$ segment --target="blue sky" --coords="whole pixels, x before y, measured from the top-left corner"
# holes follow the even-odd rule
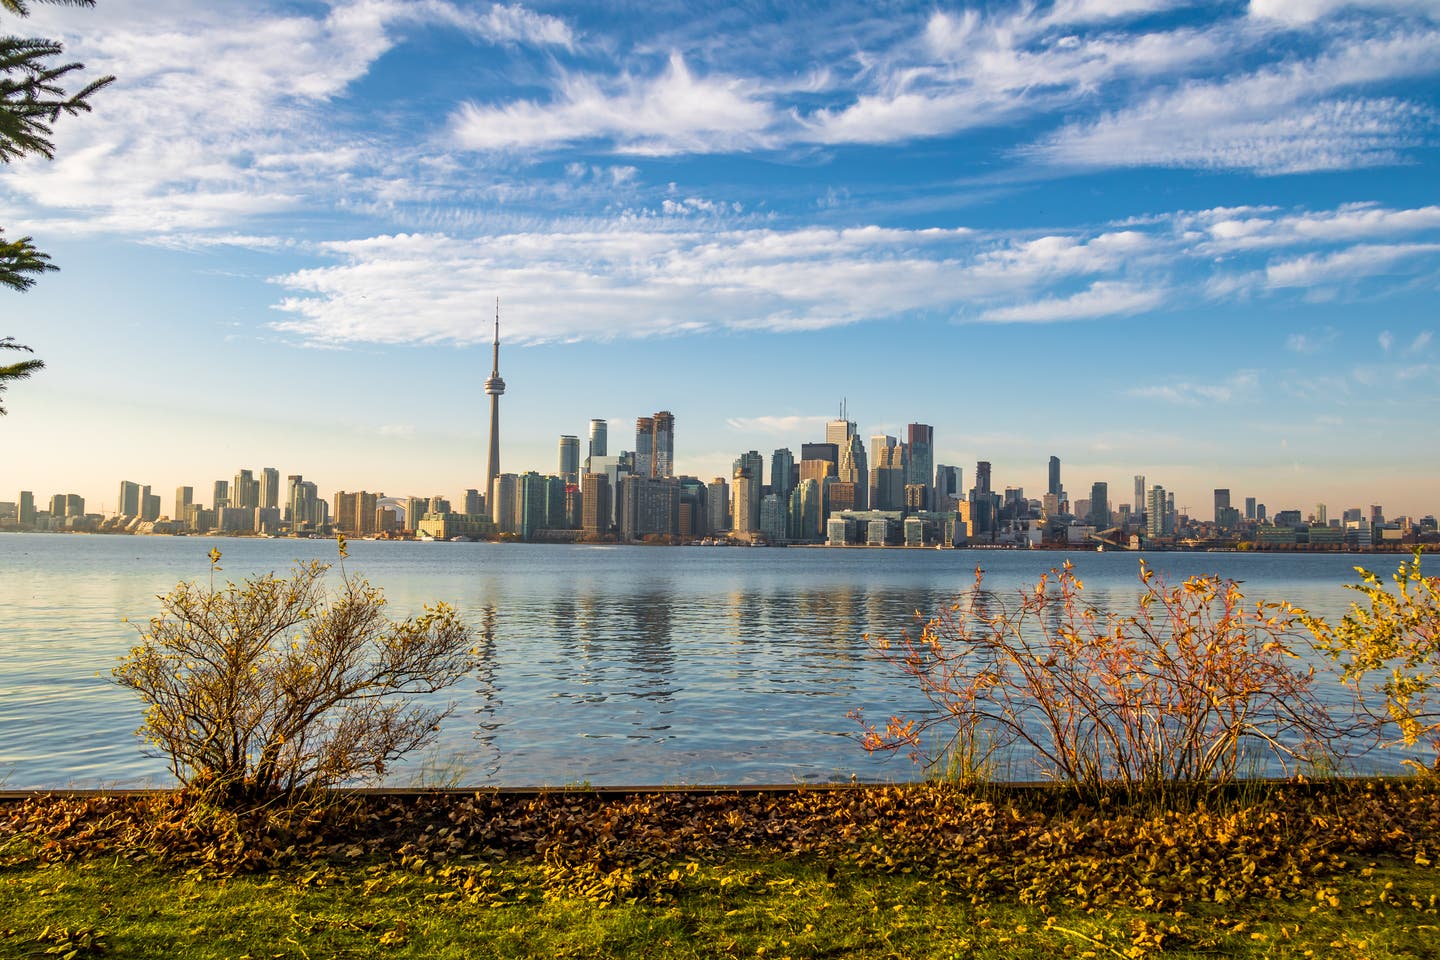
[[[57,124],[57,157],[0,167],[0,221],[9,236],[30,235],[63,268],[23,295],[0,291],[0,332],[34,346],[49,368],[7,392],[0,491],[82,492],[91,510],[112,506],[122,477],[170,491],[270,465],[334,489],[455,496],[484,477],[490,321],[502,298],[503,468],[554,471],[559,434],[584,435],[591,416],[610,419],[612,446],[629,447],[634,417],[673,410],[678,469],[710,479],[742,452],[817,441],[844,399],[864,435],[934,424],[938,462],[993,461],[996,483],[1043,493],[1046,458],[1059,455],[1073,496],[1102,479],[1122,499],[1140,472],[1204,516],[1217,485],[1275,508],[1383,504],[1388,514],[1440,511],[1440,155],[1440,1],[1257,0],[1231,3],[1083,0],[1021,5],[805,4],[500,4],[413,0],[300,3],[100,0],[95,10],[38,6],[24,23],[0,14],[0,30],[65,38],[68,55],[118,79],[87,115]]]

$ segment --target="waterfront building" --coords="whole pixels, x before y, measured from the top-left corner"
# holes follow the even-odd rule
[[[757,451],[751,450],[736,459],[733,466],[734,488],[731,522],[733,531],[753,534],[759,531],[759,511],[763,480],[763,458]]]
[[[140,517],[143,522],[153,522],[159,519],[161,512],[161,497],[157,494],[152,494],[150,485],[144,485],[141,491],[141,508]]]
[[[467,488],[464,492],[462,501],[463,505],[463,513],[467,515],[482,515],[484,512],[484,501],[479,490],[474,488]]]
[[[271,467],[263,467],[260,482],[260,497],[259,506],[267,508],[278,508],[280,504],[279,474],[278,469]]]
[[[1146,509],[1146,479],[1144,475],[1134,475],[1134,495],[1132,512],[1133,516],[1137,518],[1144,514]]]
[[[140,484],[129,481],[121,481],[119,487],[119,494],[117,500],[116,517],[138,517],[141,511],[140,490]]]
[[[1173,525],[1173,518],[1168,507],[1166,490],[1163,486],[1153,485],[1149,490],[1146,514],[1147,535],[1152,539],[1173,535],[1174,530]]]
[[[484,383],[484,391],[490,398],[490,419],[489,446],[486,489],[492,496],[500,476],[499,401],[506,388],[504,380],[500,377],[498,367],[499,345],[499,301],[497,297],[494,330],[492,374]],[[498,526],[499,519],[495,518]]]
[[[683,476],[678,479],[680,490],[679,523],[679,535],[687,539],[704,536],[708,531],[709,510],[708,505],[708,491],[704,483],[695,477]]]
[[[260,483],[255,478],[252,470],[241,469],[230,484],[230,506],[243,509],[251,510],[260,505]]]
[[[546,476],[545,481],[545,518],[544,527],[548,529],[561,530],[570,528],[568,515],[567,488],[571,485],[561,476]]]
[[[781,543],[787,540],[788,526],[788,500],[782,500],[779,494],[773,492],[764,496],[761,503],[759,531],[769,543]]]
[[[611,491],[609,478],[604,472],[596,473],[584,474],[581,484],[582,498],[582,527],[586,535],[597,537],[607,534],[611,526]]]
[[[495,477],[490,490],[491,518],[497,529],[503,533],[517,533],[519,529],[519,519],[516,508],[518,485],[518,477],[514,474],[500,474]]]
[[[897,437],[883,434],[871,435],[868,458],[869,470],[869,487],[867,491],[867,502],[872,509],[894,509],[898,507],[898,497],[893,500],[886,497],[886,490],[881,490],[877,482],[886,478],[876,471],[887,469],[892,462],[900,463],[903,471],[903,459],[895,460],[897,450],[900,446]],[[896,490],[903,488],[903,473],[900,476]]]
[[[1257,518],[1257,498],[1253,497],[1245,497],[1245,518],[1250,521],[1255,521]],[[1356,519],[1359,519],[1359,512],[1357,508],[1356,513]]]
[[[922,484],[925,488],[925,509],[929,509],[931,501],[931,486],[934,475],[933,442],[933,427],[925,424],[912,423],[907,426],[906,467],[905,484]]]
[[[724,477],[714,477],[710,483],[707,492],[709,510],[708,523],[709,533],[720,533],[731,529],[731,494],[729,481]]]
[[[1047,493],[1054,495],[1058,501],[1062,500],[1061,469],[1061,462],[1058,456],[1050,456],[1048,466],[1048,478]]]
[[[229,481],[223,480],[217,480],[213,482],[212,503],[212,510],[217,511],[229,506]]]
[[[559,440],[558,475],[568,484],[578,484],[580,472],[579,451],[579,438],[572,435],[562,435]]]
[[[517,480],[519,503],[518,509],[519,533],[523,539],[531,539],[536,532],[547,525],[547,489],[545,478],[534,471],[527,471]]]
[[[281,511],[278,507],[260,507],[254,508],[254,517],[252,523],[252,528],[255,532],[270,535],[274,535],[279,532],[281,523]],[[377,508],[377,532],[393,529],[393,511],[385,508]],[[382,518],[387,525],[379,525]]]
[[[823,481],[827,477],[833,477],[835,473],[835,464],[827,459],[803,459],[799,466],[799,481],[814,480],[818,483]]]
[[[190,508],[194,502],[194,486],[181,486],[176,488],[174,512],[171,517],[178,521],[184,521],[188,514]]]
[[[1314,523],[1319,526],[1324,526],[1328,525],[1328,512],[1327,505],[1323,503],[1317,503],[1315,509]]]
[[[674,478],[649,478],[637,475],[625,478],[621,487],[622,508],[621,523],[621,535],[624,540],[636,540],[651,536],[676,536],[679,530],[680,485]]]
[[[619,456],[598,456],[592,458],[590,472],[606,474],[609,480],[611,493],[610,503],[611,511],[609,526],[618,526],[619,519],[620,499],[619,495],[620,485],[624,477],[631,475],[630,462],[623,453]]]
[[[427,512],[436,514],[453,512],[450,501],[445,497],[438,495],[434,495],[429,498],[427,506]]]
[[[836,467],[834,475],[840,483],[854,484],[856,504],[862,510],[868,502],[869,474],[868,462],[863,444],[858,435],[857,425],[844,416],[842,407],[842,418],[826,423],[826,443],[836,447]]]
[[[789,496],[798,480],[798,468],[793,455],[789,448],[777,448],[771,455],[771,488],[788,508]]]
[[[838,445],[831,443],[803,443],[801,450],[801,460],[802,464],[806,461],[827,461],[831,466],[830,475],[834,475],[838,468],[839,452]],[[801,478],[804,478],[803,466]]]
[[[375,513],[381,495],[364,491],[352,493],[341,491],[335,494],[333,500],[336,511],[336,526],[339,531],[348,534],[358,536],[370,535],[374,533]],[[253,509],[231,508],[238,510],[241,514],[253,519]],[[226,515],[217,511],[217,518],[224,530],[226,522]]]
[[[831,514],[841,511],[853,511],[866,509],[863,504],[858,503],[858,495],[861,485],[851,482],[842,481],[837,479],[826,487],[827,494],[826,507],[827,514]]]
[[[17,510],[19,524],[23,527],[34,526],[36,518],[36,511],[33,491],[21,491],[19,494]]]
[[[1222,529],[1226,528],[1226,514],[1230,507],[1230,489],[1215,488],[1213,492],[1214,504],[1214,523]]]
[[[668,411],[659,411],[653,415],[652,468],[652,476],[659,478],[674,478],[674,415]]]
[[[817,541],[823,536],[823,515],[822,492],[820,483],[813,479],[803,479],[791,493],[789,535],[791,539],[805,541]]]
[[[405,512],[405,529],[418,534],[420,522],[426,517],[428,504],[428,500],[411,496],[405,498],[404,504]]]

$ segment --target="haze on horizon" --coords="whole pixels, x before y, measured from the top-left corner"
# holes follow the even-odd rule
[[[86,115],[57,122],[56,159],[0,166],[5,236],[29,236],[62,267],[24,294],[0,292],[0,332],[34,347],[48,368],[7,392],[0,494],[80,492],[93,512],[113,504],[119,479],[149,484],[162,495],[268,465],[336,489],[453,496],[484,478],[490,321],[501,297],[504,469],[554,472],[557,438],[608,418],[612,449],[630,448],[635,417],[674,411],[678,471],[706,479],[727,473],[737,454],[818,440],[844,400],[864,436],[932,423],[938,463],[993,462],[995,483],[1043,493],[1047,457],[1060,456],[1072,495],[1101,480],[1122,500],[1139,473],[1203,516],[1214,486],[1278,509],[1383,505],[1387,515],[1437,513],[1440,289],[1440,7],[1426,0],[1263,0],[1214,4],[1133,0],[1072,0],[999,7],[958,4],[781,4],[722,11],[676,1],[616,12],[601,4],[346,0],[327,3],[100,0],[94,10],[37,5],[27,21],[0,13],[0,31],[65,39],[66,58],[119,78]]]

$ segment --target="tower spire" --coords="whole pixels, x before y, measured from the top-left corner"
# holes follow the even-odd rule
[[[489,501],[491,517],[499,522],[498,505],[494,503],[496,486],[495,481],[500,473],[499,419],[499,397],[505,393],[505,381],[500,377],[498,368],[499,346],[499,300],[497,296],[494,329],[492,375],[484,382],[484,391],[490,398],[490,428],[486,494]]]

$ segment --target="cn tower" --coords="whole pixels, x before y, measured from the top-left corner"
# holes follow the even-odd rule
[[[497,297],[494,334],[492,375],[484,382],[484,391],[490,398],[490,422],[489,455],[486,494],[487,500],[493,499],[496,479],[500,472],[499,415],[499,398],[505,391],[505,381],[500,377],[498,368],[499,346],[499,300]],[[494,508],[492,504],[491,512],[494,517]]]

